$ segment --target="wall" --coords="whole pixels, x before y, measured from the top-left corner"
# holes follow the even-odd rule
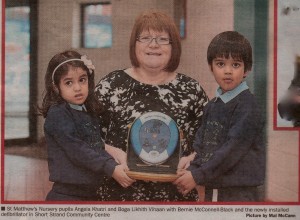
[[[38,72],[39,76],[38,81],[39,86],[38,101],[41,102],[42,93],[44,86],[44,75],[46,71],[49,60],[57,53],[64,50],[73,48],[77,41],[78,37],[79,21],[80,3],[100,2],[95,0],[40,0],[38,11],[39,20],[38,28],[39,32],[38,47]],[[138,0],[112,0],[113,14],[112,18],[113,30],[113,48],[91,49],[87,49],[75,47],[81,54],[87,54],[90,59],[92,59],[96,68],[96,83],[102,77],[113,70],[118,69],[126,68],[130,66],[129,53],[129,40],[135,17],[142,11],[149,8],[159,8],[173,14],[173,7],[170,7],[174,0],[166,0],[162,1],[156,0],[143,0],[143,4]],[[43,137],[43,124],[44,120],[40,117],[38,120],[38,139]]]
[[[233,29],[233,0],[223,1],[213,0],[209,1],[187,0],[187,36],[182,42],[182,58],[178,71],[186,74],[200,81],[201,84],[209,96],[213,97],[216,86],[217,86],[208,68],[206,61],[206,53],[207,47],[212,37],[221,31]],[[79,28],[79,3],[96,2],[96,0],[40,0],[38,10],[39,21],[38,22],[38,79],[38,101],[40,104],[44,85],[43,78],[49,61],[53,55],[60,51],[72,48],[78,40],[77,31]],[[78,48],[78,52],[85,53],[94,61],[97,72],[96,81],[114,69],[126,68],[130,66],[129,54],[129,38],[135,17],[143,10],[151,8],[158,8],[167,11],[171,16],[174,13],[173,0],[143,0],[141,5],[141,0],[112,0],[113,14],[112,22],[113,24],[113,48],[89,49]],[[38,120],[38,139],[43,136],[43,120],[40,116]],[[221,15],[223,22],[218,22]]]
[[[1,7],[0,10],[0,15],[1,13],[0,20],[1,25],[2,23],[2,15],[3,5],[2,7],[3,2],[1,0],[0,7]],[[0,66],[1,70],[0,72],[2,73],[4,72],[3,69],[2,63],[2,59],[0,59]],[[2,89],[1,90],[0,98],[0,102],[2,105],[2,91],[3,93]],[[0,55],[1,53],[0,57],[2,57],[3,53],[2,55],[2,47],[1,45],[0,50]],[[3,44],[2,43],[3,38],[1,36],[1,38],[0,42],[2,46]],[[2,108],[0,108],[0,113],[2,116]],[[2,139],[2,131],[0,135],[1,141]],[[2,117],[0,120],[2,126],[3,124],[1,120],[2,120],[2,119]],[[1,88],[2,88],[2,86],[4,85],[1,84]],[[0,75],[2,77],[1,73]],[[1,187],[1,183],[0,185]]]
[[[233,8],[233,0],[220,1],[218,0],[203,1],[195,0],[187,0],[187,38],[182,41],[183,51],[181,60],[181,64],[178,70],[179,71],[187,74],[198,80],[210,98],[214,97],[217,85],[208,67],[206,57],[207,48],[212,38],[219,33],[226,30],[233,30],[233,21],[234,17]],[[220,22],[220,18],[222,18],[222,22]]]

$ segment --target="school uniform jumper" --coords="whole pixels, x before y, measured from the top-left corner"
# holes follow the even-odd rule
[[[45,135],[48,151],[49,180],[54,182],[53,187],[47,196],[46,200],[95,200],[96,191],[103,178],[104,175],[111,176],[117,164],[113,158],[104,150],[105,146],[100,135],[100,126],[97,118],[93,117],[83,110],[82,106],[67,104],[69,103],[64,103],[51,106],[47,115],[44,126]]]
[[[195,181],[199,185],[205,185],[206,189],[206,201],[212,201],[212,189],[218,189],[218,201],[255,201],[259,200],[258,187],[264,183],[265,173],[265,161],[264,124],[262,117],[262,113],[256,103],[254,95],[250,92],[246,82],[242,82],[238,87],[231,91],[222,94],[219,88],[217,91],[217,96],[205,106],[203,118],[203,122],[196,134],[196,138],[193,146],[197,154],[194,160],[189,168]]]

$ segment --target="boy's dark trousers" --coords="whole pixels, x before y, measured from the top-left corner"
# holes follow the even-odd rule
[[[216,189],[212,189],[206,188],[205,191],[205,201],[208,202],[228,202],[232,201],[241,202],[259,202],[260,200],[260,193],[259,188],[255,186],[256,187],[229,187]]]

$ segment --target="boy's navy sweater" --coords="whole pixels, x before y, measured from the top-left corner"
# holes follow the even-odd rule
[[[199,185],[204,185],[209,188],[216,188],[240,186],[256,186],[264,184],[265,170],[265,154],[264,133],[262,115],[253,95],[247,88],[225,104],[220,98],[215,98],[206,105],[202,121],[202,125],[197,132],[195,141],[193,146],[197,153],[196,157],[189,168],[195,181]]]
[[[44,128],[48,151],[48,163],[50,175],[49,180],[53,182],[67,184],[73,184],[85,186],[97,186],[102,179],[104,174],[111,176],[117,164],[114,160],[104,149],[104,144],[100,136],[100,127],[97,119],[92,117],[86,112],[76,110],[70,107],[70,105],[66,103],[52,106],[49,110],[45,121]]]

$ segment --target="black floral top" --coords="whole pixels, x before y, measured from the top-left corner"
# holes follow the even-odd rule
[[[107,144],[119,148],[126,151],[128,134],[128,125],[132,124],[136,118],[149,111],[156,111],[161,112],[169,116],[176,122],[178,127],[183,133],[185,141],[182,147],[182,155],[188,155],[193,151],[191,146],[194,140],[195,133],[200,125],[204,106],[208,100],[206,94],[197,81],[183,74],[178,73],[175,79],[166,84],[154,86],[142,83],[134,79],[121,69],[107,74],[98,84],[95,91],[99,100],[103,105],[105,110],[101,117],[102,136]],[[195,192],[185,197],[178,193],[176,187],[171,183],[160,183],[137,181],[130,187],[125,189],[118,185],[116,181],[111,179],[98,190],[99,200],[103,200],[164,201],[195,200],[197,196]]]

